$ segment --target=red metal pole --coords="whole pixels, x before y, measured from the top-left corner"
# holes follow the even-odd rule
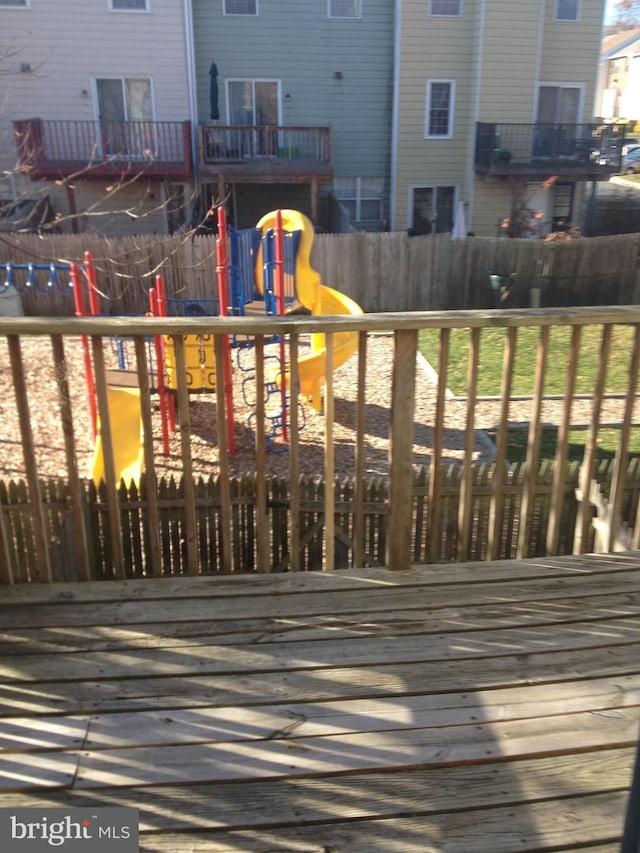
[[[89,301],[89,307],[91,315],[96,316],[100,314],[99,297],[97,285],[97,279],[95,261],[90,251],[85,251],[84,256],[84,266],[87,279],[87,285]]]
[[[159,395],[162,438],[164,455],[168,456],[170,451],[169,444],[169,411],[165,381],[165,362],[162,335],[154,335],[154,345],[156,361],[157,390]],[[159,306],[157,288],[151,288],[149,292],[149,305],[151,316],[161,316]]]
[[[219,305],[219,313],[221,317],[229,316],[230,291],[229,280],[228,238],[228,229],[225,207],[219,207],[217,213],[218,232],[216,240],[216,251],[217,263],[216,267]],[[225,392],[227,437],[228,453],[235,454],[233,388],[230,343],[228,335],[223,335],[223,379]]]
[[[281,209],[276,211],[276,224],[274,233],[275,241],[275,287],[277,312],[280,317],[285,314],[284,245],[284,240]],[[280,346],[281,380],[281,403],[282,425],[282,437],[285,443],[288,439],[287,414],[286,410],[287,398],[286,355],[285,342],[281,335]]]
[[[175,409],[173,396],[169,394],[164,384],[164,380],[166,364],[166,346],[164,336],[158,336],[159,340],[162,360],[163,372],[162,376],[163,388],[165,396],[165,403],[168,416],[170,431],[174,432],[176,428]],[[158,315],[164,317],[168,316],[166,292],[165,281],[163,275],[156,275],[156,295]]]
[[[88,336],[82,334],[81,339],[89,408],[92,432],[92,438],[95,442],[97,432],[97,405],[95,385],[93,374],[92,363]],[[70,264],[70,277],[74,294],[75,316],[80,317],[87,316],[82,287],[82,279],[79,267],[75,264]]]

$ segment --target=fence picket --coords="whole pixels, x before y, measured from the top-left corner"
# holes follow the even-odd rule
[[[489,285],[489,273],[511,274],[515,276],[504,307],[529,307],[531,286],[541,288],[543,307],[585,304],[632,304],[640,297],[636,272],[640,233],[565,242],[479,237],[451,240],[448,233],[409,238],[404,232],[367,234],[317,234],[310,256],[324,283],[352,297],[366,312],[454,309],[479,309],[492,307]],[[106,315],[143,315],[148,309],[148,292],[158,271],[164,274],[168,295],[191,299],[211,298],[215,293],[216,270],[215,241],[203,234],[186,241],[183,236],[144,235],[134,238],[105,239],[93,234],[53,235],[44,239],[35,235],[16,235],[8,245],[0,245],[0,263],[27,263],[35,257],[49,259],[64,258],[81,263],[85,251],[90,251],[95,258],[101,297],[101,311]],[[29,289],[22,298],[27,315],[61,316],[74,314],[73,297],[58,288]]]

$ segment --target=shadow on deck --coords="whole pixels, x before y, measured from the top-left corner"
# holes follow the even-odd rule
[[[592,852],[618,849],[640,718],[640,554],[623,554],[419,567],[397,574],[382,569],[353,572],[173,579],[20,587],[3,590],[0,746],[4,749],[1,777],[3,807],[131,806],[139,809],[142,851],[346,851],[350,853],[432,851],[561,851],[585,847]]]

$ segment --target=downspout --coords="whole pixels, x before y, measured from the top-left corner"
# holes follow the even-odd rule
[[[191,0],[183,0],[185,39],[185,55],[186,61],[190,119],[191,125],[191,141],[193,170],[196,183],[199,170],[197,139],[198,131],[198,118],[196,96],[195,73],[195,57],[193,33],[193,21]]]
[[[535,89],[533,103],[533,109],[532,122],[535,123],[537,119],[537,111],[539,95],[540,76],[542,65],[542,54],[544,35],[544,28],[546,12],[546,0],[541,0],[540,5],[540,12],[538,30],[537,51],[536,56]]]
[[[467,228],[473,231],[473,222],[475,198],[475,145],[477,124],[480,120],[480,100],[482,85],[482,76],[484,57],[485,29],[486,25],[486,0],[481,0],[478,5],[479,11],[479,17],[475,31],[477,35],[477,48],[475,52],[475,93],[472,101],[473,105],[471,116],[472,120],[469,134],[471,138],[471,143],[469,147],[471,155],[468,159],[468,163],[466,180],[467,186]]]
[[[540,6],[537,49],[535,77],[535,89],[533,103],[534,113],[532,117],[532,122],[537,124],[537,115],[539,99],[540,78],[541,74],[545,19],[546,15],[546,0],[540,0]],[[541,232],[543,233],[549,218],[549,203],[553,196],[553,189],[545,189],[544,204],[545,204],[544,217],[542,223]],[[552,206],[551,215],[553,210]]]
[[[400,69],[402,0],[396,0],[395,5],[394,40],[393,96],[392,111],[391,146],[389,214],[390,212],[390,230],[394,232],[396,224],[397,194],[397,175],[399,120]]]

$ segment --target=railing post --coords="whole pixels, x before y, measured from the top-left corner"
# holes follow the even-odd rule
[[[509,327],[507,335],[507,339],[503,359],[501,391],[501,412],[496,447],[496,460],[493,474],[491,500],[490,504],[487,552],[487,560],[499,560],[502,540],[503,524],[504,492],[508,435],[508,423],[517,333],[517,328]]]
[[[42,493],[38,476],[33,435],[30,418],[26,381],[20,337],[16,335],[9,335],[7,339],[12,377],[15,391],[16,403],[29,497],[35,554],[39,575],[36,579],[50,583],[53,579],[49,551],[49,542],[46,519],[42,499]]]
[[[574,326],[572,331],[562,416],[557,435],[557,444],[554,465],[548,527],[546,541],[546,554],[555,556],[558,552],[563,514],[566,501],[565,486],[569,436],[571,427],[571,413],[573,401],[580,346],[581,326]]]
[[[411,557],[413,490],[413,472],[412,461],[414,437],[415,386],[416,374],[416,355],[418,335],[417,329],[405,329],[394,332],[394,353],[392,387],[390,437],[390,453],[389,515],[386,562],[388,568],[395,570],[406,570],[410,568]]]
[[[111,541],[113,578],[125,580],[125,571],[120,504],[118,493],[119,482],[116,478],[116,471],[114,453],[113,431],[108,396],[108,389],[102,336],[92,335],[91,340],[100,423],[99,433],[101,440],[108,513],[108,528]]]

